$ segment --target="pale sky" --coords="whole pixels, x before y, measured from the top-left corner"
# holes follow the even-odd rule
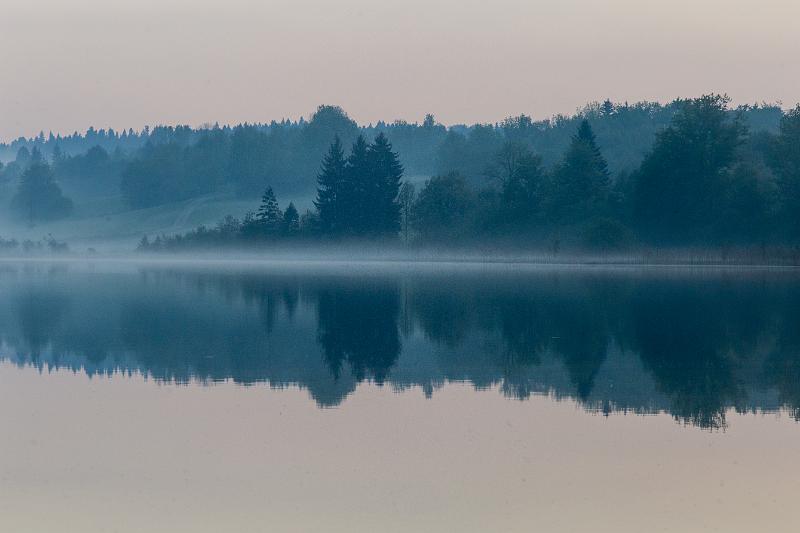
[[[782,102],[785,108],[800,102],[800,0],[394,0],[260,0],[0,0],[0,140],[50,131],[67,133],[89,127],[140,128],[145,125],[224,123],[306,117],[321,103],[342,105],[359,123],[399,119],[419,121],[430,111],[443,123],[493,122],[521,112],[540,118],[573,111],[588,101],[610,98],[617,101],[668,100],[711,92],[727,92],[736,103]]]

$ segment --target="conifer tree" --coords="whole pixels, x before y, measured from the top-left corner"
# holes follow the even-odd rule
[[[283,215],[283,231],[289,235],[297,233],[300,229],[299,220],[299,214],[292,201],[290,202]]]
[[[314,203],[319,213],[320,229],[324,232],[330,234],[342,233],[344,223],[342,205],[346,200],[343,196],[346,185],[347,176],[346,161],[342,147],[341,141],[337,135],[334,140],[323,160],[322,168],[317,178],[317,197]]]
[[[581,123],[577,135],[577,139],[588,146],[593,156],[593,164],[600,180],[606,182],[610,180],[610,174],[607,162],[597,145],[595,135],[588,121],[585,118]]]
[[[283,216],[274,193],[272,187],[268,187],[262,196],[262,200],[256,216],[259,223],[265,230],[272,230],[278,227],[283,218]]]
[[[582,120],[577,133],[572,138],[570,145],[555,172],[550,207],[550,215],[557,221],[567,223],[585,222],[585,219],[593,214],[601,214],[608,196],[610,185],[610,175],[607,163],[599,149],[593,132],[587,120]]]
[[[359,135],[352,147],[352,151],[347,160],[345,186],[342,190],[341,210],[343,221],[343,226],[345,233],[356,235],[362,235],[368,232],[374,221],[373,211],[374,207],[371,203],[374,196],[372,192],[372,174],[369,156],[369,147],[363,136]]]
[[[52,165],[55,167],[57,167],[62,163],[65,158],[63,152],[58,144],[55,144],[52,151],[51,157]]]
[[[371,177],[368,197],[371,215],[370,226],[367,232],[378,235],[395,235],[400,231],[401,208],[398,198],[404,170],[396,153],[392,150],[392,146],[384,134],[380,133],[368,150],[368,159]]]

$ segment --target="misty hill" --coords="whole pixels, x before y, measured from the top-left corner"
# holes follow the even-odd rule
[[[560,115],[540,120],[524,115],[508,118],[494,124],[455,125],[447,127],[436,122],[433,115],[428,115],[422,123],[388,122],[359,126],[339,107],[322,106],[307,120],[202,127],[194,128],[185,125],[146,127],[140,131],[91,128],[85,132],[65,136],[41,133],[33,138],[20,138],[0,145],[0,161],[8,164],[18,160],[22,165],[35,147],[49,160],[62,160],[60,179],[118,180],[126,163],[154,151],[159,160],[166,160],[182,149],[191,148],[186,170],[194,175],[189,180],[195,189],[182,193],[189,196],[235,184],[245,196],[257,197],[265,184],[271,184],[279,194],[310,193],[313,189],[320,159],[336,134],[349,146],[359,133],[370,139],[383,131],[401,156],[408,175],[425,176],[456,170],[475,180],[483,179],[486,163],[506,140],[524,141],[549,165],[556,163],[580,122],[586,118],[595,132],[613,173],[634,170],[652,144],[656,133],[668,124],[684,100],[677,100],[668,104],[646,102],[617,104],[609,101],[589,104],[571,116]],[[782,114],[779,106],[762,104],[737,108],[753,132],[777,132]],[[238,165],[232,159],[247,153],[248,162]]]
[[[485,229],[516,224],[539,207],[522,197],[513,199],[506,188],[519,178],[504,177],[502,166],[524,153],[534,157],[539,178],[553,183],[566,180],[564,161],[580,128],[586,128],[608,181],[607,195],[619,204],[591,214],[625,222],[622,211],[633,209],[619,199],[634,194],[626,189],[658,137],[692,101],[679,100],[666,104],[648,102],[617,104],[608,101],[590,104],[571,116],[557,116],[541,121],[522,115],[491,124],[443,126],[429,114],[422,123],[398,122],[359,126],[339,107],[322,106],[307,120],[195,128],[164,126],[119,132],[90,128],[86,133],[64,136],[45,134],[0,145],[0,203],[10,206],[3,214],[3,227],[18,234],[59,233],[59,237],[88,241],[157,233],[176,234],[197,226],[212,224],[229,214],[242,219],[269,185],[284,202],[292,202],[300,212],[313,211],[322,159],[336,137],[347,148],[360,136],[370,140],[384,134],[403,166],[403,181],[422,189],[430,176],[457,176],[464,181],[433,181],[446,196],[461,186],[472,199],[461,210],[473,210],[481,228],[461,220],[453,231],[430,230],[432,224],[453,224],[444,213],[427,211],[429,221],[414,230],[420,237],[483,234]],[[783,111],[775,105],[757,105],[721,110],[747,130],[748,161],[763,175],[764,161],[784,117]],[[542,212],[539,216],[552,220],[562,219],[574,226],[575,212]],[[38,189],[27,198],[19,191],[35,176]],[[428,200],[436,203],[435,191],[426,187]],[[45,205],[40,214],[33,211],[34,201]],[[618,224],[610,229],[621,235]]]

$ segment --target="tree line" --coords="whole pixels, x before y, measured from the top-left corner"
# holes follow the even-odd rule
[[[60,190],[59,183],[83,181],[94,186],[109,181],[120,189],[129,208],[143,208],[226,190],[250,198],[272,186],[274,196],[308,189],[311,179],[317,189],[314,208],[302,214],[286,206],[293,223],[265,224],[253,216],[223,221],[217,229],[202,229],[204,240],[214,240],[216,233],[255,239],[270,237],[386,238],[398,235],[406,242],[509,242],[546,246],[556,251],[562,246],[620,247],[638,243],[665,245],[753,245],[794,244],[800,241],[798,166],[798,108],[785,112],[771,105],[731,108],[725,96],[711,95],[664,105],[603,103],[589,106],[574,116],[536,122],[523,115],[492,125],[442,127],[429,115],[422,124],[382,124],[361,128],[339,108],[324,105],[307,121],[202,129],[158,128],[136,137],[144,144],[132,153],[95,146],[83,153],[68,154],[42,135],[31,146],[20,145],[15,160],[0,168],[0,186],[10,191],[10,208],[27,223],[69,216],[74,204]],[[421,168],[436,169],[423,184],[417,174]]]
[[[400,202],[403,168],[387,137],[381,133],[369,144],[363,136],[358,136],[346,158],[341,140],[336,136],[325,157],[318,178],[318,188],[314,211],[309,210],[301,217],[291,201],[285,211],[281,210],[272,187],[266,188],[257,212],[250,212],[241,220],[229,215],[213,228],[200,227],[185,234],[170,236],[158,236],[152,241],[146,236],[140,241],[138,249],[142,251],[174,251],[189,248],[303,238],[330,238],[391,239],[397,237],[401,225],[402,207]]]
[[[159,126],[138,131],[89,128],[84,134],[58,135],[41,133],[32,139],[21,138],[0,146],[0,161],[8,161],[5,170],[0,173],[0,182],[12,183],[20,177],[34,148],[51,163],[58,180],[112,186],[123,193],[127,208],[150,207],[210,194],[234,193],[244,198],[255,198],[270,184],[280,195],[304,195],[313,190],[318,163],[336,134],[347,147],[360,135],[371,140],[383,132],[402,156],[408,176],[429,176],[458,170],[473,187],[482,184],[487,161],[509,140],[524,144],[542,158],[544,166],[556,165],[581,120],[588,120],[601,142],[612,174],[636,169],[658,131],[666,126],[685,101],[677,100],[668,104],[641,102],[635,104],[606,102],[589,104],[571,116],[559,115],[539,121],[523,114],[492,124],[442,126],[429,114],[419,123],[397,121],[358,126],[340,107],[322,106],[307,120],[287,120],[231,126],[210,125],[197,128],[186,126]],[[761,104],[736,108],[753,131],[776,132],[783,112],[778,106]]]
[[[291,231],[248,232],[255,218],[235,222],[241,229],[226,234],[245,238],[249,236],[400,239],[409,242],[522,244],[558,251],[562,246],[610,249],[643,244],[661,246],[705,245],[722,246],[742,245],[760,247],[800,243],[800,106],[784,114],[776,134],[752,131],[741,113],[731,113],[727,96],[709,95],[686,101],[659,133],[637,169],[613,174],[588,118],[579,122],[564,153],[554,165],[546,166],[541,156],[523,142],[508,138],[485,164],[482,183],[476,185],[457,169],[429,178],[418,192],[404,177],[403,165],[385,134],[378,134],[371,145],[360,135],[346,155],[342,141],[336,137],[323,158],[318,176],[315,208],[298,217]],[[184,246],[194,242],[189,234],[178,238]],[[204,237],[224,233],[221,226]],[[161,246],[175,246],[167,238]]]

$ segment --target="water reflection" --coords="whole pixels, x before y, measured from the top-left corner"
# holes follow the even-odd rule
[[[418,385],[429,395],[447,381],[466,381],[478,388],[497,386],[509,397],[524,399],[535,393],[574,399],[590,411],[668,412],[682,422],[713,428],[724,427],[726,411],[771,411],[784,408],[800,418],[800,278],[789,272],[574,272],[536,271],[525,273],[393,273],[293,272],[289,269],[264,272],[177,268],[96,269],[6,265],[0,274],[0,334],[3,357],[18,364],[95,373],[134,372],[169,382],[232,380],[242,384],[266,383],[273,387],[301,386],[322,406],[338,406],[364,379],[401,390]]]

